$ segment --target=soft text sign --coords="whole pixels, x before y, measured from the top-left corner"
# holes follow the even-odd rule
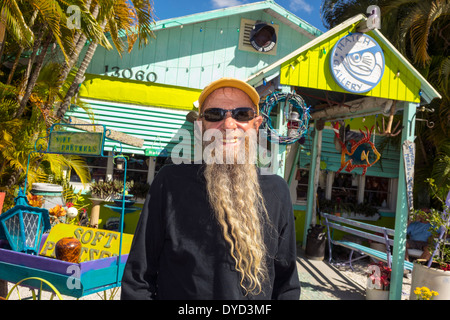
[[[81,242],[82,248],[79,262],[100,259],[119,255],[120,233],[108,230],[85,227],[60,223],[54,226],[51,230],[40,252],[40,255],[51,257],[55,257],[54,249],[56,244],[61,238],[68,237],[75,237]],[[133,235],[127,234],[122,234],[122,249],[121,254],[128,254],[132,243]]]

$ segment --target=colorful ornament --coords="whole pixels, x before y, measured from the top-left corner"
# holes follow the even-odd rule
[[[345,167],[345,171],[350,172],[356,168],[363,168],[362,175],[365,175],[367,168],[372,166],[381,158],[381,154],[377,150],[374,144],[370,141],[374,126],[370,130],[365,126],[366,132],[364,133],[361,129],[360,131],[363,137],[362,139],[356,142],[354,139],[349,140],[350,148],[340,139],[339,132],[334,131],[338,141],[342,148],[341,155],[341,166],[336,173],[341,172]],[[374,152],[375,158],[372,162],[370,158],[369,158],[370,151]]]

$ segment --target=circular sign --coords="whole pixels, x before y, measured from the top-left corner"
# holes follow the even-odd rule
[[[250,35],[250,42],[254,49],[260,52],[267,52],[271,50],[275,47],[277,39],[275,29],[271,26],[265,23],[259,23],[254,25],[254,27]]]
[[[371,37],[362,33],[354,33],[341,38],[335,45],[332,51],[330,62],[331,73],[339,86],[345,90],[355,93],[363,93],[371,90],[379,83],[383,75],[385,62],[383,51],[376,41]]]

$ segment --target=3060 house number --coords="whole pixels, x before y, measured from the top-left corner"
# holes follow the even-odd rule
[[[140,81],[155,82],[157,81],[157,74],[154,72],[150,72],[146,73],[142,70],[135,72],[130,68],[127,68],[121,69],[117,66],[115,66],[111,67],[111,71],[109,70],[109,66],[105,64],[105,74],[112,77],[121,77],[127,79],[131,79]]]

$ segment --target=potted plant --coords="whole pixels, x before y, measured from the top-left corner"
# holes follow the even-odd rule
[[[428,179],[433,196],[439,204],[441,210],[432,209],[427,213],[421,210],[415,210],[413,213],[414,216],[421,216],[425,221],[430,223],[432,227],[428,230],[431,232],[433,241],[429,251],[432,253],[431,259],[427,261],[419,259],[415,261],[412,273],[410,299],[414,301],[417,297],[415,292],[417,288],[426,287],[438,293],[436,299],[443,300],[450,300],[450,240],[448,237],[450,233],[450,192],[448,192],[445,202],[441,196],[440,196],[433,179]]]
[[[391,269],[385,263],[380,261],[376,263],[371,263],[368,268],[367,275],[366,300],[389,300],[389,293],[391,273]]]
[[[414,291],[414,293],[416,296],[418,300],[432,300],[434,296],[438,296],[439,294],[435,291],[428,289],[430,288],[424,287],[417,287]]]
[[[101,181],[91,183],[90,188],[90,190],[92,198],[102,199],[106,201],[112,201],[115,195],[120,192],[123,188],[123,183],[119,183],[121,182],[117,180],[106,181],[100,180]]]
[[[150,188],[150,186],[148,183],[144,183],[136,182],[135,184],[130,187],[129,192],[133,195],[135,199],[145,199]]]
[[[379,212],[377,208],[369,203],[365,202],[361,203],[359,203],[355,205],[355,213],[358,213],[363,214],[367,217],[371,217],[375,215]]]

